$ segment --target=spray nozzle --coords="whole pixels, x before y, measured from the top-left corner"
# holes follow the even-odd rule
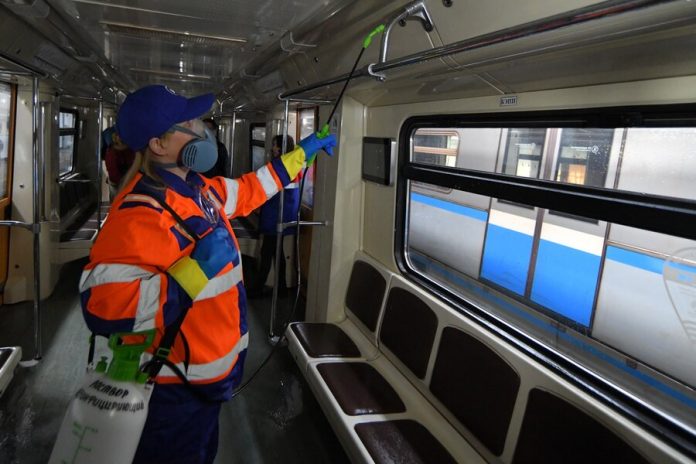
[[[363,42],[363,47],[364,49],[368,48],[371,43],[374,36],[384,31],[385,27],[384,23],[379,25],[374,30],[370,32]]]
[[[342,89],[334,105],[326,124],[322,128],[319,132],[316,133],[317,138],[322,139],[329,135],[329,124],[343,96],[346,89],[365,50],[371,44],[373,37],[385,30],[385,24],[380,24],[367,35],[363,41],[363,46],[360,51],[351,71],[348,76]],[[314,159],[312,159],[306,164],[309,166],[313,163]]]
[[[329,134],[329,127],[328,123],[326,124],[324,124],[324,125],[320,131],[316,133],[317,137],[317,138],[322,139],[328,136]]]
[[[108,344],[109,348],[113,351],[113,359],[107,370],[107,376],[113,380],[124,381],[135,381],[139,383],[146,383],[148,375],[140,371],[140,361],[142,353],[153,344],[155,333],[155,329],[145,331],[128,333],[116,333],[110,336]]]

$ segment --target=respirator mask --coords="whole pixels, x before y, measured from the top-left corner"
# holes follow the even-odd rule
[[[201,136],[200,133],[186,127],[179,125],[174,125],[171,130],[188,134],[196,137],[185,144],[182,148],[179,154],[178,164],[197,172],[202,173],[211,169],[215,166],[218,156],[218,152],[216,139],[213,133],[209,129],[205,128],[203,123],[199,120],[195,120],[195,125],[200,124],[199,130],[204,131],[205,136]]]

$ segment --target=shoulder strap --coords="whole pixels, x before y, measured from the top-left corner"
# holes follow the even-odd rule
[[[168,212],[169,212],[179,225],[197,242],[200,240],[200,236],[178,215],[179,214],[165,202],[164,199],[157,196],[152,197]]]
[[[184,374],[172,363],[168,361],[168,356],[185,318],[193,303],[192,300],[182,311],[181,313],[173,323],[166,327],[163,336],[157,349],[154,354],[153,358],[144,369],[149,375],[153,379],[157,376],[163,365],[167,364],[175,373],[180,378],[186,379]],[[196,242],[200,241],[200,236],[188,225],[185,222],[171,206],[167,204],[162,195],[159,195],[153,192],[152,198],[156,200],[194,240]]]

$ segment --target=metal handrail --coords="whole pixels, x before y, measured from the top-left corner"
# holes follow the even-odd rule
[[[73,178],[69,178],[67,179],[57,179],[58,184],[59,183],[92,183],[97,181],[94,179],[85,179]]]
[[[610,0],[604,2],[522,24],[495,32],[460,41],[447,45],[416,53],[381,63],[368,65],[354,72],[351,78],[366,77],[375,73],[419,63],[425,61],[483,48],[517,39],[534,36],[543,33],[603,18],[633,11],[660,4],[674,3],[682,0]],[[281,100],[313,90],[345,81],[350,77],[348,73],[320,81],[279,94]]]
[[[279,203],[277,219],[275,255],[274,274],[274,282],[270,315],[269,338],[273,341],[277,341],[277,336],[274,331],[278,298],[278,294],[280,279],[286,276],[280,276],[279,269],[280,259],[285,259],[282,257],[283,225],[284,194],[279,194]],[[289,100],[285,100],[282,148],[281,153],[285,153],[287,149],[287,140],[289,120]]]
[[[405,20],[415,19],[419,20],[427,33],[433,31],[433,23],[431,17],[423,0],[418,0],[406,6],[389,21],[383,33],[380,46],[379,63],[383,63],[387,61],[387,54],[391,31],[396,24],[400,24],[405,25]]]
[[[31,231],[33,228],[34,224],[32,223],[28,223],[20,221],[8,220],[0,220],[0,226],[17,227],[24,228]]]
[[[35,352],[33,360],[22,363],[26,366],[31,366],[38,362],[42,357],[41,312],[40,291],[41,287],[40,270],[40,238],[41,224],[40,219],[39,160],[39,78],[49,78],[48,74],[37,70],[26,64],[16,59],[0,53],[0,58],[15,65],[32,75],[32,157],[32,188],[33,222],[29,223],[17,221],[0,221],[0,226],[21,227],[31,231],[33,236],[33,277],[34,281],[33,296],[34,338]]]
[[[33,224],[32,228],[33,238],[34,284],[33,300],[34,312],[34,329],[35,351],[34,361],[41,360],[42,354],[41,319],[40,290],[41,290],[40,266],[40,221],[39,160],[39,80],[36,75],[33,79],[32,143],[33,147],[32,173],[33,185],[32,191],[33,201]]]

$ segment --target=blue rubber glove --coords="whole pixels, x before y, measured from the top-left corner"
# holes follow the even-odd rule
[[[196,243],[195,247],[190,256],[197,262],[207,277],[210,279],[215,276],[231,261],[230,250],[236,250],[230,239],[229,233],[222,227],[218,227],[202,238]]]
[[[321,149],[325,150],[331,157],[333,154],[333,147],[335,147],[337,143],[335,135],[329,134],[325,137],[319,138],[316,133],[313,133],[299,142],[299,144],[305,152],[306,161],[310,160],[314,157],[315,153]]]

